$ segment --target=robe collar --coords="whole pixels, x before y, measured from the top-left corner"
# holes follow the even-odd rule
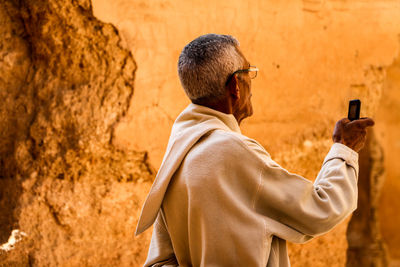
[[[208,107],[191,103],[185,110],[192,113],[196,113],[200,114],[209,115],[213,116],[218,119],[227,126],[231,131],[236,132],[241,134],[241,131],[238,123],[236,119],[233,114],[227,114]]]
[[[221,130],[235,132],[241,134],[240,128],[236,119],[232,114],[226,114],[221,112],[204,106],[191,103],[176,119],[172,128],[171,133],[166,152],[159,170],[144,204],[142,210],[138,223],[136,231],[137,236],[153,224],[157,216],[169,184],[174,174],[181,164],[186,155],[202,136],[216,130]]]

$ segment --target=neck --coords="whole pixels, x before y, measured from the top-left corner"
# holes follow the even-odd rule
[[[236,107],[235,106],[231,98],[227,97],[228,98],[224,98],[216,102],[212,103],[202,103],[200,104],[209,108],[213,109],[226,114],[233,114],[236,119],[236,121],[237,119],[239,126],[242,119],[236,111],[234,107]]]

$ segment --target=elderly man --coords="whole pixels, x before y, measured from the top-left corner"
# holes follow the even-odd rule
[[[344,119],[337,122],[333,135],[333,144],[314,183],[298,175],[290,173],[273,161],[268,153],[258,142],[241,134],[239,126],[242,120],[253,113],[251,101],[251,79],[256,76],[257,68],[250,65],[240,50],[238,41],[229,35],[206,34],[197,38],[184,47],[179,59],[178,72],[183,87],[192,103],[176,118],[162,164],[142,210],[136,234],[140,234],[154,223],[153,234],[145,266],[290,266],[286,245],[286,241],[303,243],[330,230],[354,211],[357,204],[358,152],[363,147],[366,135],[365,128],[375,123],[369,118],[351,121]]]

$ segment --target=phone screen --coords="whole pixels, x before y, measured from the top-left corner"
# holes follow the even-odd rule
[[[352,99],[349,103],[348,118],[350,121],[359,119],[360,115],[360,113],[361,101],[357,99],[353,100]]]

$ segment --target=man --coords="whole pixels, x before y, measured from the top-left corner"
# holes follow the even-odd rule
[[[364,145],[366,134],[365,128],[375,123],[369,118],[349,122],[346,118],[337,122],[333,136],[333,144],[314,183],[300,176],[290,173],[273,161],[268,153],[259,143],[241,134],[239,127],[240,122],[253,113],[251,101],[251,78],[255,77],[257,68],[251,66],[239,49],[238,40],[226,35],[207,34],[199,37],[188,44],[181,53],[178,64],[178,72],[183,88],[192,102],[178,117],[173,126],[166,153],[159,171],[144,205],[136,233],[140,234],[155,222],[147,260],[144,266],[290,266],[285,240],[298,243],[303,243],[330,230],[354,211],[357,204],[358,152]]]

